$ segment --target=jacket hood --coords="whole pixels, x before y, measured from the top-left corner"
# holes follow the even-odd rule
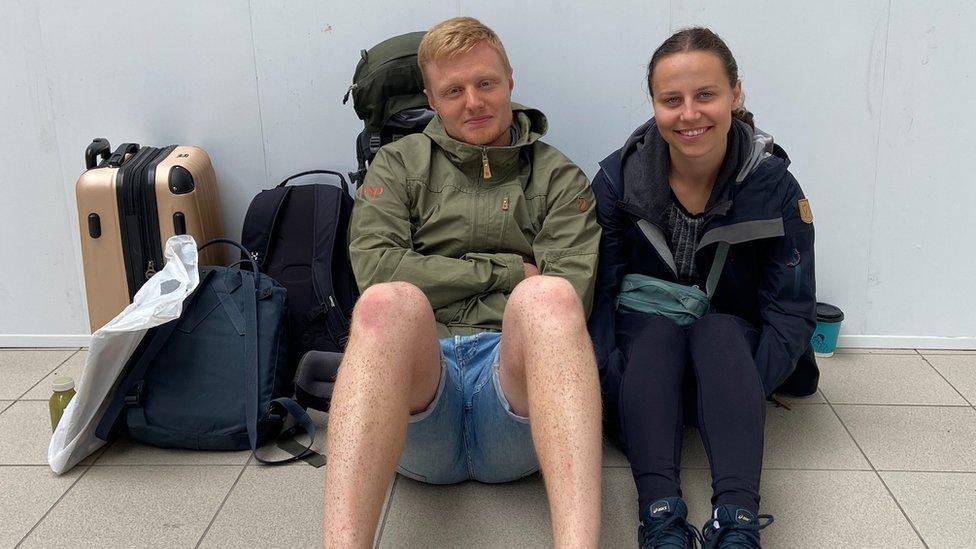
[[[669,147],[656,126],[656,121],[652,118],[634,131],[628,138],[623,147],[602,163],[605,169],[616,163],[616,174],[607,173],[611,177],[616,176],[624,185],[623,197],[619,204],[623,209],[650,221],[659,221],[671,199],[671,191],[668,183]],[[760,130],[755,130],[747,124],[734,118],[728,137],[728,148],[706,208],[706,216],[723,215],[730,209],[733,197],[738,187],[768,158],[774,155],[783,159],[778,169],[785,171],[789,163],[789,159],[781,147],[775,145],[772,136]]]
[[[513,118],[512,125],[517,134],[515,140],[511,145],[503,147],[489,147],[470,144],[454,139],[447,134],[439,115],[434,116],[423,132],[442,149],[449,160],[456,165],[470,178],[477,179],[481,177],[483,166],[483,153],[487,156],[491,171],[495,174],[506,175],[518,166],[518,159],[524,148],[531,146],[542,138],[548,130],[548,123],[544,114],[539,110],[512,103]]]

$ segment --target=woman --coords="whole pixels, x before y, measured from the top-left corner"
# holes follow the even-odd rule
[[[684,414],[695,416],[711,466],[713,516],[703,528],[705,547],[759,547],[759,529],[765,526],[758,515],[765,399],[787,378],[808,347],[815,322],[814,269],[812,212],[798,184],[787,169],[790,160],[770,136],[754,130],[751,114],[744,109],[736,62],[725,43],[709,29],[693,28],[675,33],[655,51],[648,66],[648,85],[655,115],[600,164],[601,169],[593,183],[603,232],[597,290],[590,328],[598,357],[608,421],[619,422],[619,434],[632,467],[639,497],[640,543],[642,547],[688,547],[699,533],[687,523],[687,507],[681,499],[679,468]],[[685,315],[681,326],[669,312],[649,314],[626,304],[641,296],[641,284],[626,284],[624,279],[683,285],[682,290],[702,294],[691,286],[709,289],[710,303],[704,316]]]

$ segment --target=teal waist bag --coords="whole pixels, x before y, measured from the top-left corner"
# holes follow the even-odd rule
[[[703,291],[696,286],[689,286],[639,274],[628,274],[624,276],[619,294],[616,299],[615,304],[618,311],[628,313],[639,313],[663,316],[683,327],[689,326],[708,312],[710,304],[710,298],[714,293],[728,253],[729,244],[720,242],[706,281],[706,290]]]

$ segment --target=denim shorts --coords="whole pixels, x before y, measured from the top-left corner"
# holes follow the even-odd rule
[[[397,469],[399,473],[419,481],[434,484],[451,484],[471,479],[488,483],[495,483],[512,481],[536,472],[539,467],[532,440],[529,419],[515,414],[501,390],[499,375],[499,350],[501,334],[496,332],[484,332],[479,334],[441,339],[442,371],[437,393],[427,410],[411,416],[407,430],[406,441]]]

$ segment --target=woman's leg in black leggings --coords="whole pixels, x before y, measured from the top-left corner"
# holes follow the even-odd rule
[[[682,379],[688,362],[685,332],[673,322],[660,316],[640,315],[628,315],[628,326],[620,326],[628,337],[618,340],[627,359],[620,390],[621,433],[637,487],[640,509],[663,497],[680,496],[680,461],[682,438]]]
[[[688,331],[688,346],[697,380],[699,427],[703,443],[709,458],[712,473],[713,505],[739,505],[758,513],[759,499],[759,485],[762,465],[765,401],[759,374],[754,362],[753,353],[758,340],[758,333],[748,322],[735,316],[722,314],[708,314],[696,322]]]

